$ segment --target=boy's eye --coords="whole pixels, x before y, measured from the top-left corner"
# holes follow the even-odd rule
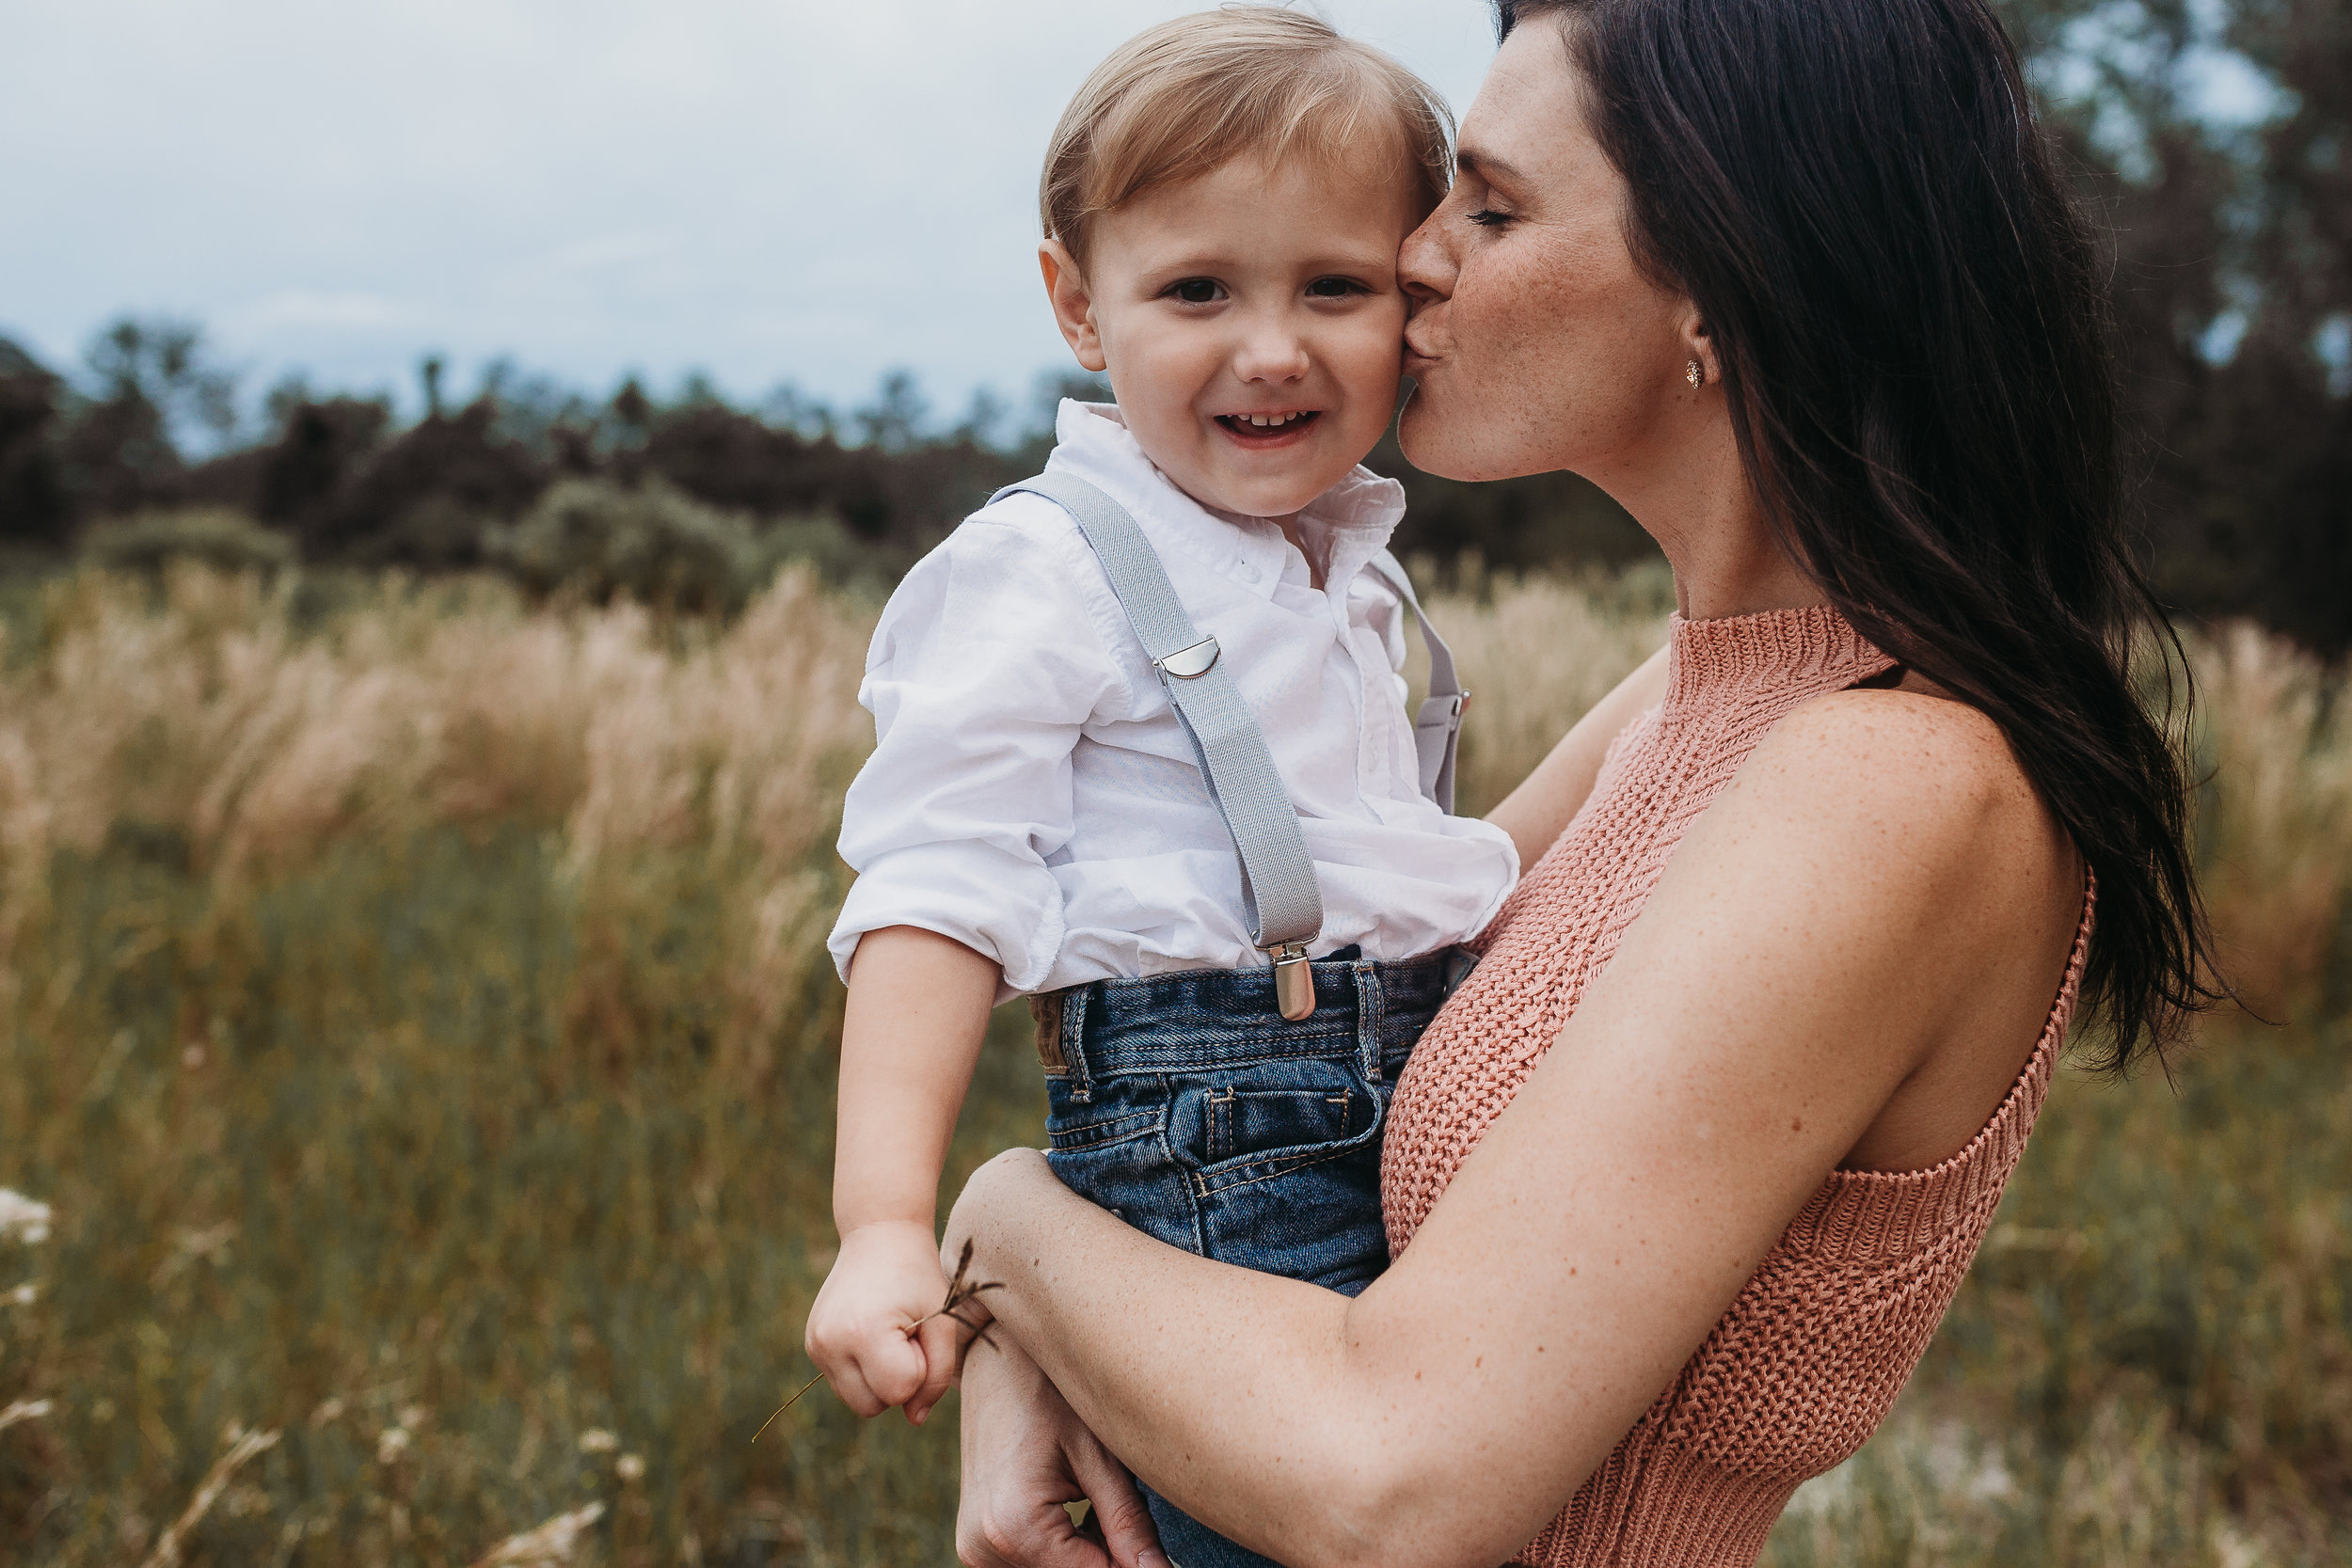
[[[1169,295],[1184,303],[1196,305],[1213,303],[1218,298],[1222,291],[1214,280],[1203,278],[1188,278],[1174,284],[1168,292]]]
[[[1361,284],[1345,277],[1331,277],[1319,278],[1309,285],[1307,291],[1310,297],[1322,298],[1342,298],[1366,292]]]

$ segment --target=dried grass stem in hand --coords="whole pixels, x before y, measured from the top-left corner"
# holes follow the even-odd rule
[[[946,1316],[971,1329],[977,1339],[990,1343],[987,1327],[974,1324],[957,1310],[963,1305],[986,1291],[1002,1289],[1002,1282],[972,1282],[969,1278],[974,1244],[968,1237],[961,1249],[958,1264],[942,1307],[907,1328],[910,1337],[937,1317]],[[808,1381],[768,1418],[754,1437],[755,1444],[769,1427],[823,1378],[821,1372]]]

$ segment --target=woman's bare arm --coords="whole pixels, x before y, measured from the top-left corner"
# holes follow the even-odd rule
[[[1985,991],[2055,990],[2080,895],[2077,863],[1988,723],[1956,705],[1894,693],[1859,693],[1815,704],[1782,724],[1684,842],[1642,916],[1545,1061],[1463,1167],[1395,1267],[1354,1303],[1312,1287],[1200,1259],[1152,1241],[1061,1189],[1034,1150],[1005,1156],[978,1175],[950,1219],[948,1246],[973,1237],[995,1313],[1092,1430],[1141,1477],[1207,1525],[1298,1568],[1393,1561],[1486,1568],[1522,1544],[1561,1507],[1691,1354],[1807,1197],[1875,1124],[1917,1066],[1948,1049],[1963,1050]],[[1985,1107],[1973,1102],[1914,1152],[1928,1164],[1963,1144]],[[1998,1053],[2011,1077],[2032,1044],[2029,1035]]]
[[[1581,719],[1513,792],[1486,815],[1488,820],[1507,831],[1515,843],[1522,868],[1532,867],[1559,837],[1592,791],[1611,742],[1640,714],[1662,701],[1667,686],[1668,651],[1663,645]]]

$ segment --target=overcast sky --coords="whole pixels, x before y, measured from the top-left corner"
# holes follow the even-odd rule
[[[196,319],[253,393],[290,370],[326,387],[389,391],[413,408],[420,356],[447,354],[461,390],[497,356],[596,391],[637,370],[666,388],[695,368],[744,397],[787,382],[841,405],[860,402],[891,367],[914,370],[943,415],[986,384],[1023,404],[1039,372],[1067,363],[1034,272],[1033,182],[1050,126],[1087,71],[1125,36],[1203,0],[0,0],[8,82],[0,103],[0,327],[56,368],[75,366],[93,329],[120,311]],[[1485,0],[1322,0],[1323,14],[1422,71],[1460,109],[1493,51]]]

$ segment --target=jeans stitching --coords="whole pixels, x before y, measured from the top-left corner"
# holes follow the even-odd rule
[[[1131,1113],[1054,1132],[1049,1129],[1049,1138],[1056,1148],[1105,1147],[1142,1136],[1165,1126],[1165,1107]],[[1127,1123],[1144,1123],[1132,1131],[1112,1134],[1106,1131]]]
[[[1309,1156],[1300,1156],[1279,1163],[1279,1167],[1262,1174],[1236,1180],[1218,1180],[1213,1184],[1207,1177],[1196,1172],[1191,1185],[1199,1196],[1206,1196],[1293,1174],[1359,1151],[1361,1147],[1350,1138],[1348,1147],[1335,1148]]]
[[[1200,1257],[1209,1257],[1207,1233],[1200,1209],[1200,1194],[1195,1191],[1195,1182],[1186,1181],[1178,1183],[1184,1192],[1192,1231],[1192,1244],[1187,1250]],[[1176,1159],[1173,1148],[1168,1143],[1167,1123],[1164,1119],[1158,1132],[1163,1158],[1171,1168],[1181,1171],[1183,1166]]]

